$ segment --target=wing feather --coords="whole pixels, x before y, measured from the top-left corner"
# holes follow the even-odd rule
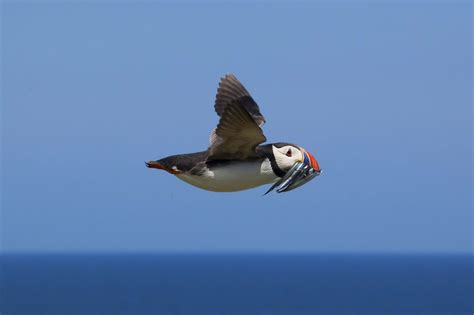
[[[215,110],[218,115],[222,116],[226,109],[228,105],[232,104],[233,102],[238,101],[241,103],[257,124],[260,128],[265,123],[265,119],[261,113],[257,104],[253,99],[250,94],[245,88],[233,74],[227,74],[220,81],[216,96],[215,105]]]
[[[208,160],[245,159],[251,158],[257,156],[255,149],[257,145],[266,141],[265,137],[262,130],[251,115],[239,101],[234,101],[226,106],[225,110],[222,114],[218,126],[211,134],[211,144],[209,149],[210,153]]]

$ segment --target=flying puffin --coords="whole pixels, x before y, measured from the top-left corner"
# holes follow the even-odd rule
[[[163,170],[194,186],[205,190],[219,192],[231,192],[244,190],[267,184],[275,183],[269,191],[283,181],[287,182],[285,186],[292,185],[296,173],[295,168],[299,167],[298,180],[300,185],[305,181],[320,173],[320,168],[315,158],[307,151],[300,146],[288,143],[276,143],[261,145],[266,139],[261,128],[266,122],[257,104],[246,89],[233,74],[227,74],[221,79],[217,92],[214,108],[220,118],[218,125],[211,133],[209,139],[210,145],[206,151],[168,156],[164,158],[145,162],[147,167]]]

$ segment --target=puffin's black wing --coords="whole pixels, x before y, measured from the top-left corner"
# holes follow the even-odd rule
[[[265,123],[265,119],[261,113],[257,104],[250,95],[249,93],[233,74],[227,74],[220,81],[216,96],[215,105],[215,110],[218,115],[222,117],[227,107],[231,104],[236,101],[245,108],[245,109],[260,127]]]
[[[208,161],[213,160],[240,160],[257,157],[255,149],[257,145],[266,141],[266,139],[261,128],[257,124],[252,115],[246,110],[245,103],[242,99],[239,99],[227,104],[216,129],[211,134]]]

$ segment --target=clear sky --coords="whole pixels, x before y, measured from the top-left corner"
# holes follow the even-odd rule
[[[283,3],[222,3],[180,4],[147,2],[123,4],[83,2],[17,3],[6,1],[2,5],[2,203],[1,230],[3,251],[95,251],[292,252],[349,251],[468,252],[472,250],[472,5],[470,1],[317,2]],[[209,132],[219,122],[213,107],[218,80],[226,73],[235,73],[258,102],[267,122],[263,129],[269,142],[294,142],[314,153],[325,173],[300,189],[287,193],[262,196],[268,186],[237,193],[213,193],[194,188],[168,174],[146,168],[143,161],[207,149]]]

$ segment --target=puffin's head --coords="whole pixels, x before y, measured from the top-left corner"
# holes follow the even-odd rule
[[[312,167],[315,171],[320,172],[320,168],[318,163],[311,153],[302,148],[296,145],[284,143],[273,143],[272,146],[272,151],[277,165],[283,172],[287,172],[296,162],[301,162]]]

